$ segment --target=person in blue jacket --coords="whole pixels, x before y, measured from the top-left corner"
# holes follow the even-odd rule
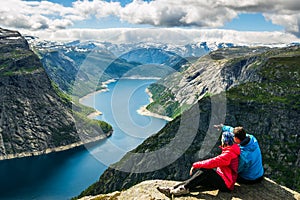
[[[263,168],[261,151],[257,140],[253,135],[247,134],[243,127],[236,127],[234,128],[230,126],[226,126],[222,124],[218,125],[215,125],[216,128],[222,128],[222,132],[226,131],[234,134],[234,139],[235,143],[239,144],[241,150],[240,159],[239,157],[238,177],[237,182],[240,183],[251,184],[260,182],[263,178],[264,172],[264,168]]]

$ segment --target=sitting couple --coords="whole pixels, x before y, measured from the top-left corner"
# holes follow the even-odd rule
[[[157,187],[158,190],[168,196],[175,195],[173,196],[178,196],[189,193],[190,191],[202,186],[202,187],[212,189],[219,189],[220,191],[229,192],[233,190],[235,182],[249,184],[260,182],[263,178],[264,170],[262,164],[262,158],[260,148],[256,139],[253,135],[247,134],[243,127],[232,127],[221,124],[214,126],[219,129],[222,128],[221,146],[222,152],[221,154],[213,158],[196,162],[191,166],[190,172],[191,178],[173,187]],[[197,171],[193,174],[195,169],[200,169]]]

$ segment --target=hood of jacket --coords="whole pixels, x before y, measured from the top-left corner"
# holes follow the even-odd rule
[[[251,138],[250,139],[248,143],[249,144],[244,145],[240,145],[240,148],[247,151],[251,152],[255,151],[258,147],[259,145],[257,140],[253,135],[247,134],[247,137]]]

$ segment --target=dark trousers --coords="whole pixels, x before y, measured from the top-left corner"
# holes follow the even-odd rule
[[[260,183],[264,178],[264,176],[262,176],[254,180],[248,180],[243,178],[239,176],[238,175],[237,181],[238,183],[243,184],[253,184]]]
[[[184,185],[186,189],[193,190],[200,186],[201,186],[208,189],[219,189],[220,191],[229,192],[231,191],[227,188],[227,187],[224,181],[221,177],[215,170],[211,169],[200,169],[190,178],[181,183],[182,184],[177,185],[177,187],[180,185]]]

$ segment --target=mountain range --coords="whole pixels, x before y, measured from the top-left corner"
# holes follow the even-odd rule
[[[47,73],[51,79],[55,81],[62,90],[70,94],[77,96],[83,96],[96,90],[101,89],[101,83],[110,79],[116,79],[124,77],[163,77],[180,69],[181,66],[188,62],[191,57],[200,56],[208,52],[209,48],[204,44],[192,45],[187,47],[169,46],[159,44],[122,44],[118,45],[109,43],[84,42],[76,41],[64,43],[43,41],[39,41],[29,38],[29,42],[34,50],[39,56]],[[75,91],[72,88],[74,84],[79,85]],[[189,54],[189,58],[185,57]]]
[[[70,94],[77,96],[83,96],[97,90],[101,89],[102,85],[101,83],[110,79],[116,79],[124,77],[164,77],[174,72],[179,71],[186,67],[185,65],[194,62],[200,57],[218,49],[233,47],[244,47],[248,45],[241,46],[233,43],[199,42],[182,45],[169,43],[140,42],[132,43],[117,43],[93,41],[83,41],[77,40],[69,42],[60,42],[41,40],[37,38],[27,36],[26,38],[35,52],[40,58],[47,73],[51,79],[55,81],[62,90]],[[272,47],[269,43],[265,48]],[[294,45],[289,43],[287,46]],[[76,86],[75,90],[71,87]]]

